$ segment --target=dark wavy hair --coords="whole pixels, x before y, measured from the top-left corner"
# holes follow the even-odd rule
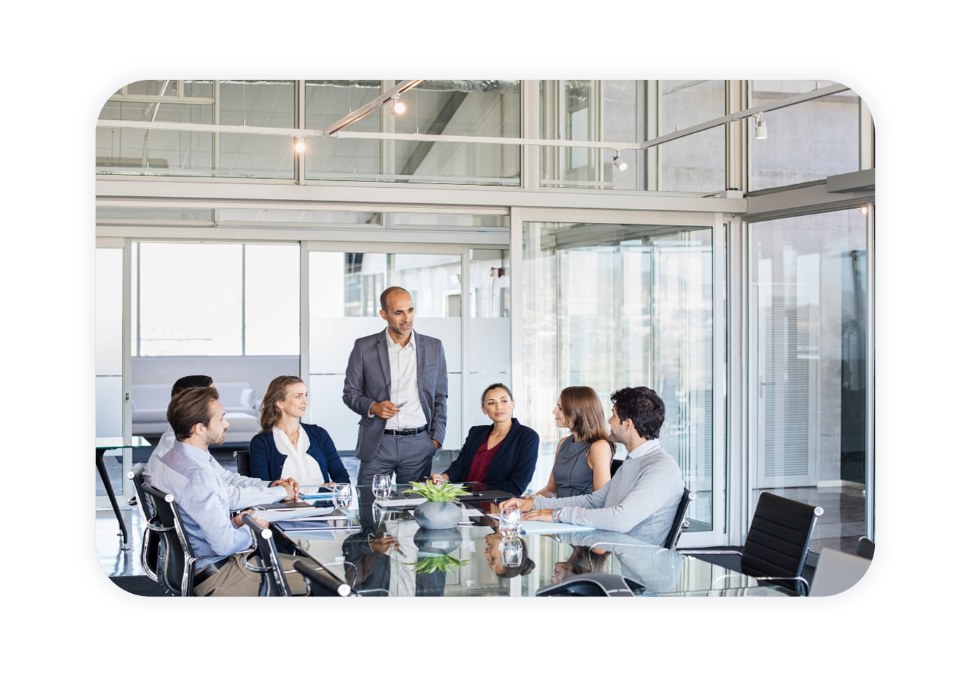
[[[286,397],[288,386],[295,384],[303,384],[303,380],[298,377],[281,375],[272,380],[261,403],[259,423],[263,432],[271,431],[281,417],[280,409],[276,407],[276,402],[282,402]]]
[[[663,401],[654,390],[644,386],[619,389],[611,394],[611,400],[616,408],[618,418],[621,423],[628,419],[632,421],[637,433],[646,440],[659,439],[660,429],[663,424],[665,415],[665,407]]]

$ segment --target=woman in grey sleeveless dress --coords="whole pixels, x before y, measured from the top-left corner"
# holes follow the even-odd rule
[[[595,391],[589,387],[568,387],[563,390],[553,411],[557,427],[569,429],[572,433],[559,442],[555,461],[547,485],[535,492],[542,497],[566,497],[587,494],[599,489],[610,480],[610,469],[614,446],[609,440],[609,429],[605,420],[603,407]]]

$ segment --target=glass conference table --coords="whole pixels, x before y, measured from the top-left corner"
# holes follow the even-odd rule
[[[461,506],[484,514],[462,518],[467,522],[451,530],[427,530],[419,527],[408,509],[386,509],[376,505],[369,486],[359,486],[352,505],[342,510],[349,519],[330,522],[342,529],[303,531],[300,525],[272,523],[279,552],[308,556],[348,582],[354,591],[363,596],[488,596],[529,597],[558,582],[583,573],[619,574],[635,583],[630,585],[636,596],[786,596],[795,594],[779,586],[760,585],[756,579],[702,560],[650,545],[624,534],[600,530],[521,535],[522,554],[518,565],[504,565],[500,550],[503,537],[498,530],[498,521],[485,514],[498,512],[498,501],[464,501]]]

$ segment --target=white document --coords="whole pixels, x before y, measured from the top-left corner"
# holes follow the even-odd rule
[[[317,520],[327,516],[333,512],[333,508],[305,508],[279,509],[275,509],[255,511],[254,516],[269,523],[290,520]],[[345,514],[340,516],[340,518],[346,518]]]
[[[387,500],[377,500],[374,502],[383,508],[404,508],[418,506],[428,501],[422,497],[417,497],[415,498]]]

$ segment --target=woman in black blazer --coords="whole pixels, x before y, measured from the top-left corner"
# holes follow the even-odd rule
[[[430,476],[434,482],[482,482],[495,489],[521,496],[532,477],[538,457],[539,435],[533,430],[512,417],[515,405],[511,392],[504,384],[498,383],[489,386],[483,393],[481,398],[482,412],[492,420],[492,425],[476,426],[471,428],[460,454],[444,473]]]

